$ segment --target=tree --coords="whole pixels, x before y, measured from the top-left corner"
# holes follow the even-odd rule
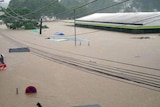
[[[21,9],[26,8],[32,12],[36,15],[36,18],[41,18],[43,16],[47,16],[52,17],[52,16],[56,17],[56,13],[57,14],[61,12],[65,11],[66,8],[61,4],[57,1],[56,3],[56,0],[11,0],[10,4],[9,2],[9,7],[13,9],[18,9],[16,8]],[[62,17],[57,17],[60,18]]]
[[[65,6],[66,10],[65,14],[64,12],[64,17],[69,18],[74,18],[74,14],[73,10],[78,7],[90,1],[91,0],[86,1],[88,0],[83,1],[85,0],[61,0],[60,3]],[[81,8],[76,10],[76,16],[75,17],[77,18],[83,16],[85,16],[83,15],[89,11],[89,8],[86,6],[85,6]],[[60,15],[62,15],[61,13]]]
[[[160,5],[159,7],[160,1],[160,0],[151,0],[153,1],[149,0],[130,0],[132,1],[128,4],[124,6],[124,11],[127,12],[131,12],[129,11],[133,12],[136,11],[143,12],[147,12],[160,11]]]
[[[38,24],[36,20],[35,21],[35,16],[32,14],[30,17],[26,18],[22,16],[25,14],[27,14],[31,12],[27,9],[15,9],[13,10],[9,8],[6,9],[2,8],[2,10],[4,13],[5,14],[1,16],[1,18],[8,28],[13,29],[23,29],[21,28],[28,29],[33,29],[38,27]]]
[[[91,1],[93,0],[58,0],[60,2],[52,3],[56,1],[56,0],[11,0],[9,6],[12,9],[23,9],[25,8],[29,10],[33,13],[34,13],[36,18],[38,19],[43,16],[54,17],[61,19],[73,18],[74,17],[74,13],[73,12],[74,8],[78,7],[82,5]],[[124,0],[97,0],[97,1],[88,5],[83,7],[76,10],[76,18],[84,16],[95,13],[99,13],[120,12],[126,12],[145,11],[160,11],[160,5],[159,7],[160,1],[160,0],[131,0],[125,3],[119,4],[120,5],[111,6],[119,2],[126,1]],[[33,14],[28,14],[30,15],[25,15],[26,18],[31,17],[29,16]],[[108,7],[110,8],[105,8]]]

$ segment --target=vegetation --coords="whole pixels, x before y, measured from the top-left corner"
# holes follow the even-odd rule
[[[87,15],[85,14],[88,13],[90,14],[94,12],[113,12],[111,13],[118,12],[147,12],[160,11],[160,5],[159,7],[160,1],[160,0],[151,0],[153,1],[147,0],[131,0],[125,3],[114,6],[111,5],[121,2],[126,0],[97,0],[96,2],[89,5],[85,7],[86,9],[87,7],[88,11],[83,11],[83,15]],[[61,0],[61,5],[62,3],[65,7],[69,8],[74,7],[76,7],[76,5],[86,3],[92,0]],[[108,7],[110,8],[105,8]]]
[[[11,0],[7,9],[2,8],[4,9],[0,10],[2,11],[6,14],[0,17],[6,24],[8,28],[15,29],[21,28],[30,29],[35,28],[39,26],[37,22],[41,17],[45,17],[46,16],[51,18],[53,17],[57,19],[72,19],[74,18],[74,14],[73,10],[78,7],[91,1],[91,0],[43,0]],[[122,1],[125,1],[123,0],[97,0],[97,1],[91,4],[84,6],[80,8],[76,9],[75,13],[75,17],[77,18],[88,15],[88,14],[104,12],[136,12],[134,11],[147,12],[160,11],[160,5],[159,7],[160,1],[160,0],[152,0],[152,2],[149,0],[131,0],[125,3],[114,6],[113,5]]]
[[[23,17],[24,14],[27,14],[31,12],[27,9],[18,9],[12,10],[9,8],[6,9],[2,8],[2,9],[4,13],[5,14],[1,16],[0,19],[3,20],[7,27],[11,29],[33,29],[38,27],[38,24],[36,20],[35,21],[35,16],[34,14],[27,18]]]
[[[126,12],[136,12],[134,11],[138,12],[136,11],[141,12],[147,12],[160,11],[160,5],[159,7],[160,1],[160,0],[151,0],[153,1],[147,0],[131,0],[131,1],[125,4],[124,5],[123,11],[124,10]]]
[[[0,20],[3,20],[7,27],[11,29],[34,29],[39,27],[40,25],[38,23],[39,19],[46,16],[51,18],[56,16],[54,15],[65,10],[65,7],[63,5],[56,1],[50,0],[11,0],[7,9],[3,8],[1,8],[1,11],[4,12],[4,15],[0,16]],[[64,16],[62,15],[58,18],[63,18]],[[47,28],[47,26],[43,26],[42,28]]]
[[[31,11],[31,12],[35,14],[36,18],[39,18],[45,16],[52,17],[52,16],[56,17],[56,13],[57,14],[66,10],[66,8],[61,4],[57,1],[55,0],[11,0],[9,4],[9,8],[14,9],[22,9],[26,8]],[[62,15],[57,18],[62,18],[65,16],[63,15]],[[30,16],[29,14],[27,17]]]

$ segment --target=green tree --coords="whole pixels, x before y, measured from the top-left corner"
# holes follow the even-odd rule
[[[13,10],[9,8],[6,9],[2,8],[2,10],[4,13],[5,14],[1,16],[1,18],[4,22],[8,28],[13,29],[23,29],[21,28],[28,29],[33,29],[39,26],[38,25],[38,24],[35,19],[33,14],[28,18],[23,17],[24,14],[27,14],[31,12],[27,9],[15,9]]]
[[[73,18],[74,16],[74,12],[72,11],[76,8],[78,8],[79,9],[76,9],[75,13],[75,17],[78,18],[89,14],[91,9],[90,9],[89,5],[92,5],[90,4],[85,6],[81,6],[87,4],[89,2],[91,2],[91,0],[61,0],[60,3],[66,7],[66,9],[67,13],[65,13],[67,18],[70,18],[68,17]],[[77,7],[82,7],[80,8]]]
[[[55,15],[61,12],[65,11],[66,8],[61,4],[58,2],[55,1],[57,0],[11,0],[10,4],[9,2],[9,7],[13,9],[21,9],[26,8],[28,9],[36,15],[36,18],[40,18],[42,16],[50,16],[48,17],[57,16]],[[62,17],[58,17],[58,18],[62,18],[63,16]],[[30,15],[26,15],[27,17]]]
[[[140,12],[147,12],[160,11],[160,5],[159,7],[160,1],[160,0],[132,0],[129,5],[128,7],[128,5],[124,6],[124,11],[129,12],[139,11]]]
[[[118,12],[120,9],[122,5],[111,6],[113,5],[117,3],[118,2],[116,2],[113,0],[97,0],[96,2],[91,5],[89,5],[90,10],[94,11],[92,12],[103,13],[112,13],[110,12],[114,13],[112,12]]]

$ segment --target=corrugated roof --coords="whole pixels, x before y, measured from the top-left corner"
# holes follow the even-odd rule
[[[159,23],[156,24],[159,25],[160,25],[160,16],[160,12],[137,12],[133,13],[97,13],[83,17],[76,19],[76,21],[92,22],[104,23],[117,24],[135,25],[145,25],[153,23],[159,21]]]

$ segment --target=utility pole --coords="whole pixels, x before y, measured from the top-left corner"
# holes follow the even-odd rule
[[[42,33],[42,17],[40,20],[40,36]]]
[[[75,39],[75,47],[76,45],[77,38],[76,31],[76,10],[90,4],[97,1],[98,0],[94,0],[92,1],[91,1],[78,7],[73,9],[74,15],[74,27]]]
[[[76,40],[77,42],[76,35],[76,19],[75,21],[76,18],[75,13],[75,9],[73,10],[74,12],[74,29],[75,41],[75,47],[76,45]]]

